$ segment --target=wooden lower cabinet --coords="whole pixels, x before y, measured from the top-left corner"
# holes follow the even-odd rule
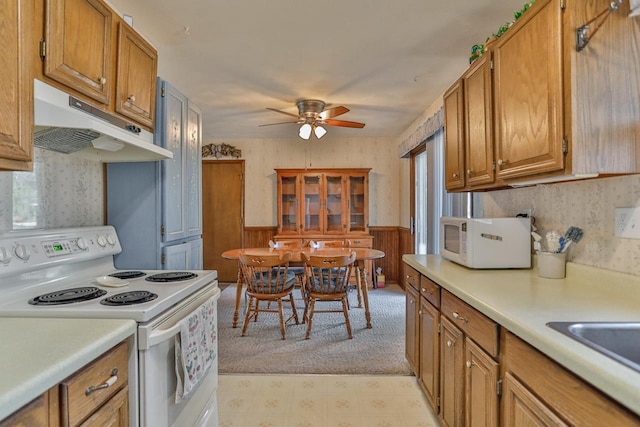
[[[503,420],[503,424],[514,427],[560,426],[567,426],[569,425],[556,415],[541,401],[510,373],[507,371],[503,383],[503,405],[504,411]]]
[[[418,335],[419,331],[418,314],[419,295],[417,290],[411,286],[406,286],[406,320],[405,331],[406,339],[405,354],[410,366],[414,373],[419,377],[419,368],[418,364],[420,339]]]
[[[423,297],[420,298],[419,321],[420,340],[419,343],[419,382],[432,406],[437,407],[440,388],[439,367],[440,360],[439,353],[440,348],[438,327],[440,320],[440,314],[438,310]]]
[[[505,333],[504,366],[505,389],[503,397],[503,425],[508,426],[562,426],[566,425],[585,426],[640,426],[640,418],[601,392],[519,338],[511,333]]]
[[[441,349],[440,358],[440,406],[439,417],[443,425],[452,427],[464,425],[464,336],[461,330],[459,329],[445,317],[441,315],[441,324],[440,345]]]
[[[495,361],[472,340],[467,337],[465,343],[465,425],[482,427],[487,426],[498,426],[498,408],[499,402],[498,398],[499,364]]]
[[[107,352],[60,383],[39,396],[4,420],[0,421],[0,427],[113,427],[129,427],[128,348],[127,342],[123,342]],[[105,387],[108,379],[111,385]]]
[[[0,427],[51,427],[58,424],[51,423],[49,417],[49,404],[48,393],[44,393],[4,420],[0,422]]]

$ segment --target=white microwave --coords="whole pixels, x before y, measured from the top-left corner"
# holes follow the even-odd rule
[[[441,217],[440,222],[440,253],[442,257],[473,269],[531,268],[531,225],[530,218],[475,218]]]

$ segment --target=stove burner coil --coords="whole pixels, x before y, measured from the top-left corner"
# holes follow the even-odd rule
[[[148,302],[156,299],[159,295],[146,291],[130,291],[113,295],[103,299],[100,302],[100,304],[110,306],[120,306],[133,305]]]
[[[146,275],[147,274],[141,271],[120,271],[115,273],[109,274],[109,276],[124,280],[142,277]]]
[[[165,273],[161,273],[152,275],[145,278],[146,281],[155,282],[168,282],[183,281],[192,279],[198,277],[197,274],[189,272],[169,272]]]
[[[59,305],[72,303],[86,301],[98,298],[106,294],[107,292],[96,287],[81,287],[79,288],[74,288],[66,289],[45,294],[35,297],[28,301],[29,304],[34,305]]]

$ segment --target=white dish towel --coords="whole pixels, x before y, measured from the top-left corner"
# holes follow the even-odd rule
[[[177,379],[176,390],[176,403],[189,398],[190,393],[197,387],[203,377],[207,374],[217,355],[217,330],[216,326],[217,318],[217,297],[214,296],[205,302],[190,315],[180,322],[180,333],[175,336],[175,367]]]

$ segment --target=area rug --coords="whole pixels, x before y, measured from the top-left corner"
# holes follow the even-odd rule
[[[369,375],[373,374],[412,375],[405,357],[405,293],[397,284],[383,288],[369,291],[370,309],[373,329],[366,329],[364,309],[357,307],[357,297],[354,290],[349,296],[351,307],[349,313],[354,339],[348,339],[343,313],[319,313],[314,316],[311,338],[305,341],[306,324],[297,325],[292,321],[286,327],[286,340],[281,339],[278,316],[274,313],[261,313],[258,322],[251,322],[245,337],[241,337],[242,313],[238,328],[232,328],[232,323],[236,289],[233,285],[223,290],[218,304],[219,363],[219,373],[300,374],[328,374]],[[304,306],[300,293],[295,290],[296,304],[301,319]],[[290,307],[285,316],[291,314]]]

